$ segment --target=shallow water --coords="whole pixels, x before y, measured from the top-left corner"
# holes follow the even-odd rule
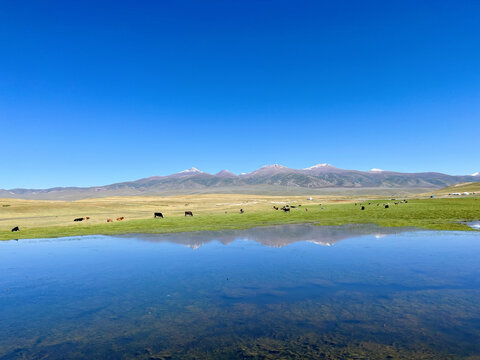
[[[96,236],[0,242],[0,359],[33,358],[64,359],[68,358],[89,359],[177,359],[310,358],[343,359],[473,359],[480,354],[480,234],[473,232],[430,232],[391,228],[383,229],[368,225],[325,227],[310,225],[290,225],[237,231],[160,235]]]
[[[480,221],[473,221],[471,222],[465,223],[469,226],[477,230],[480,230]]]

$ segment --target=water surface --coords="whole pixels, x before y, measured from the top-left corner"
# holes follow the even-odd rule
[[[474,359],[480,355],[480,235],[474,232],[430,232],[391,228],[383,229],[368,225],[325,227],[310,225],[289,225],[237,231],[160,235],[94,236],[0,242],[0,359],[32,358],[73,359],[177,359],[310,358],[343,359]]]
[[[467,225],[473,228],[473,229],[480,230],[480,221],[471,221],[473,222],[468,222]]]

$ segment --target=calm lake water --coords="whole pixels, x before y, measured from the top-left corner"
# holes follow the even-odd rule
[[[433,232],[378,228],[368,225],[325,227],[310,225],[290,225],[239,231],[164,235],[96,236],[0,242],[0,359],[255,359],[480,359],[480,232]]]

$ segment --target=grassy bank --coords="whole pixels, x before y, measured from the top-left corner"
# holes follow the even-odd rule
[[[281,203],[278,198],[250,198],[243,203],[216,203],[209,208],[207,199],[198,196],[190,198],[190,203],[185,203],[186,199],[170,199],[171,203],[167,204],[168,199],[161,199],[163,208],[172,210],[163,211],[167,218],[162,219],[153,219],[151,209],[132,218],[121,222],[105,223],[104,214],[92,215],[92,220],[76,223],[71,222],[72,214],[68,214],[68,222],[58,220],[56,225],[52,218],[57,219],[67,215],[38,215],[50,219],[48,225],[40,226],[35,216],[24,218],[20,207],[15,214],[16,218],[4,218],[3,226],[0,230],[0,240],[19,238],[41,238],[99,234],[109,235],[129,233],[159,233],[230,229],[239,229],[260,226],[293,223],[317,222],[321,225],[340,225],[350,223],[373,223],[383,226],[414,226],[425,229],[446,230],[473,230],[458,222],[480,220],[480,198],[444,199],[412,199],[405,203],[395,205],[393,200],[364,200],[365,210],[360,210],[360,206],[343,200],[339,203],[332,200],[323,204],[307,202],[288,213],[272,210],[272,204]],[[5,223],[12,225],[19,223],[22,218],[24,222],[19,233],[12,233]],[[48,208],[52,214],[64,205],[67,212],[72,210],[64,204],[49,204]],[[184,217],[180,208],[194,208],[194,217]],[[119,215],[124,214],[129,205],[123,202],[122,209],[118,211]],[[84,201],[81,205],[83,211],[91,211]],[[299,199],[283,199],[297,205]],[[247,212],[240,214],[238,210],[241,206]],[[390,208],[384,209],[383,203],[390,203]],[[156,203],[155,210],[160,207]],[[178,208],[173,204],[177,202]]]

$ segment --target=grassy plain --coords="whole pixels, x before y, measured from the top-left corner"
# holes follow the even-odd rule
[[[480,182],[468,182],[466,183],[462,183],[443,188],[434,192],[434,194],[445,195],[445,194],[454,193],[462,193],[466,192],[473,193],[471,192],[479,193],[480,195]]]
[[[339,225],[349,223],[373,223],[383,226],[415,226],[427,229],[450,230],[472,230],[461,221],[480,220],[480,198],[459,198],[409,199],[407,203],[395,205],[393,200],[332,197],[315,198],[311,201],[304,196],[265,196],[218,194],[216,195],[197,195],[162,197],[118,197],[72,201],[53,201],[0,199],[0,240],[20,238],[41,238],[98,234],[109,235],[127,233],[158,233],[206,230],[237,229],[268,225],[315,222],[321,225]],[[297,206],[288,213],[273,210],[273,206],[281,207],[285,204]],[[153,219],[154,211],[160,211],[165,215],[165,219]],[[107,223],[106,218],[114,219],[123,215],[126,220]],[[74,218],[87,216],[91,219],[83,222],[73,222]],[[193,211],[194,217],[184,217],[184,210]],[[14,226],[20,226],[20,232],[10,232]],[[360,202],[367,206],[364,211],[360,210]],[[390,203],[390,207],[385,209],[383,203]],[[239,213],[240,208],[245,210],[244,214]]]

